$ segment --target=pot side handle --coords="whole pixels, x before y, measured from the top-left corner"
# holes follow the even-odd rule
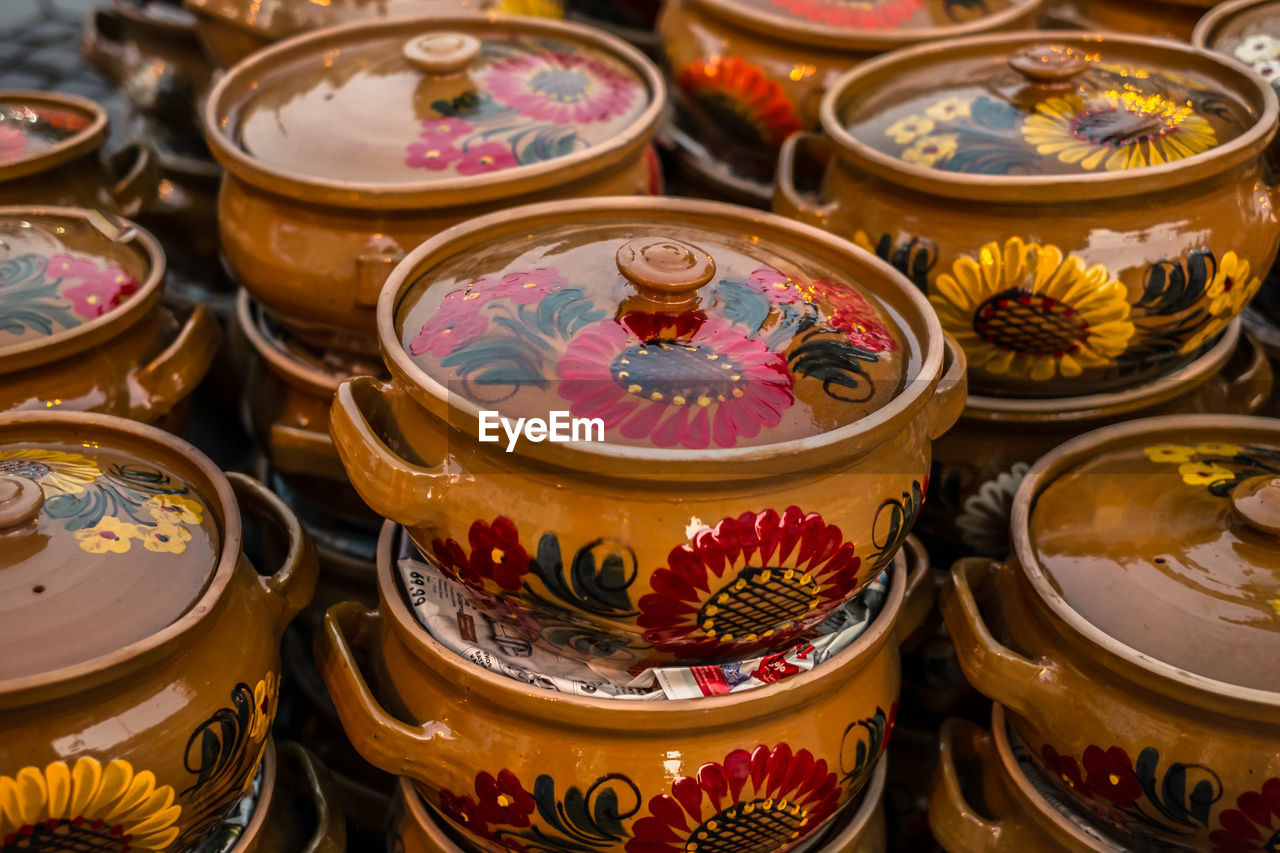
[[[401,721],[386,711],[374,696],[359,668],[351,647],[368,648],[382,619],[380,611],[366,609],[361,603],[348,601],[334,605],[326,612],[321,629],[316,636],[314,654],[321,675],[345,732],[358,753],[373,766],[398,776],[419,776],[422,762],[416,757],[426,754],[440,760],[444,740],[451,736],[447,729],[437,724],[414,726]]]
[[[981,764],[984,777],[991,771],[993,762],[999,762],[991,735],[972,722],[951,717],[943,722],[939,735],[939,761],[933,778],[928,809],[928,823],[935,838],[944,849],[951,851],[1001,851],[1008,848],[1003,842],[1006,828],[1003,821],[990,821],[979,815],[968,802],[961,786],[956,758],[976,756]]]
[[[978,607],[973,590],[974,581],[992,576],[998,564],[989,558],[971,557],[959,560],[953,565],[940,601],[943,618],[956,650],[958,662],[967,680],[981,693],[1019,715],[1026,715],[1033,706],[1044,702],[1047,694],[1057,693],[1056,666],[1046,659],[1031,660],[999,643],[991,633]]]
[[[784,141],[780,149],[776,173],[772,206],[774,212],[788,218],[829,230],[831,218],[838,208],[838,202],[823,203],[816,198],[806,198],[796,186],[796,165],[802,152],[807,153],[812,148],[813,157],[824,165],[830,162],[831,151],[829,141],[821,133],[802,131],[793,134]]]
[[[318,760],[314,754],[296,742],[290,741],[280,743],[277,753],[280,761],[288,761],[300,771],[300,792],[315,808],[315,830],[306,845],[298,853],[345,853],[347,846],[345,817],[335,785],[327,768]]]
[[[221,341],[221,329],[215,316],[206,305],[195,305],[170,344],[139,372],[137,381],[148,397],[131,417],[140,420],[152,420],[167,413],[175,405],[193,392],[209,371]]]
[[[967,401],[967,360],[964,350],[949,333],[943,332],[944,356],[943,371],[933,396],[927,404],[926,411],[928,436],[932,440],[936,440],[946,433],[959,420]]]
[[[387,438],[386,431],[377,429],[369,413],[376,406],[383,409],[398,431],[406,432],[404,425],[416,422],[428,434],[440,430],[408,395],[394,384],[365,376],[343,380],[335,394],[330,415],[330,429],[337,452],[352,484],[363,500],[378,514],[407,526],[428,526],[439,514],[438,506],[454,474],[448,472],[456,467],[447,455],[433,468],[407,461],[393,446],[406,442]]]
[[[278,471],[287,474],[318,475],[341,481],[347,476],[336,454],[331,437],[327,433],[274,422],[270,427],[267,442],[272,466]]]
[[[1248,332],[1242,332],[1240,346],[1249,346],[1250,356],[1248,363],[1238,375],[1230,376],[1223,374],[1228,384],[1228,400],[1237,414],[1255,415],[1271,397],[1275,378],[1270,361],[1259,342]]]
[[[88,62],[104,74],[118,83],[123,82],[125,73],[123,34],[129,23],[118,11],[109,6],[93,9],[86,17],[81,40],[81,54]]]
[[[108,178],[107,191],[114,212],[131,219],[150,207],[157,199],[160,182],[159,164],[150,147],[141,143],[131,143],[120,150],[103,162]]]
[[[914,537],[909,537],[902,551],[908,561],[908,579],[902,607],[898,618],[897,627],[899,639],[904,642],[922,628],[935,608],[937,593],[937,587],[927,554],[922,544]]]
[[[228,477],[243,512],[252,512],[277,526],[287,537],[288,549],[277,571],[269,576],[261,576],[259,580],[275,613],[277,636],[281,636],[292,619],[312,600],[319,573],[317,555],[311,538],[303,528],[298,518],[283,500],[255,479],[241,473],[227,473]]]

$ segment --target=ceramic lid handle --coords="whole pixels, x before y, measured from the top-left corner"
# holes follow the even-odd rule
[[[1273,535],[1280,535],[1280,477],[1264,475],[1247,480],[1236,487],[1231,498],[1234,511],[1249,526],[1262,533]]]
[[[42,489],[37,483],[22,477],[7,475],[0,475],[0,531],[22,526],[36,518],[43,504],[44,498]]]
[[[616,255],[618,269],[636,288],[641,295],[653,302],[671,306],[679,306],[696,303],[698,289],[710,282],[717,272],[715,262],[707,252],[699,247],[669,238],[646,237],[631,240],[619,248]]]
[[[1040,44],[1024,48],[1013,53],[1008,59],[1008,64],[1015,70],[1034,83],[1045,84],[1059,84],[1067,82],[1087,67],[1088,59],[1083,53],[1068,46],[1057,44]]]
[[[417,68],[435,74],[443,74],[461,71],[469,66],[479,54],[481,47],[480,41],[471,35],[454,32],[438,32],[415,38],[406,43],[403,49],[403,56]]]

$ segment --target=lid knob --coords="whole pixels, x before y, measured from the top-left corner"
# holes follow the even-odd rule
[[[0,531],[21,526],[34,519],[43,505],[44,497],[41,487],[36,483],[25,478],[9,475],[0,475]]]
[[[1008,57],[1008,64],[1014,69],[1032,82],[1045,84],[1064,83],[1085,69],[1089,63],[1087,57],[1079,51],[1066,45],[1056,44],[1041,44],[1024,47]]]
[[[631,240],[619,248],[616,255],[617,268],[637,289],[641,295],[654,302],[666,305],[681,305],[696,302],[696,291],[711,280],[716,274],[715,262],[706,251],[698,247],[669,238],[644,237]]]
[[[481,50],[481,42],[469,34],[453,32],[437,32],[413,39],[406,43],[403,49],[403,56],[414,66],[429,73],[441,74],[461,71],[472,63]]]
[[[1249,479],[1238,485],[1232,492],[1232,506],[1238,516],[1251,527],[1261,532],[1273,535],[1280,535],[1280,477],[1267,475]]]

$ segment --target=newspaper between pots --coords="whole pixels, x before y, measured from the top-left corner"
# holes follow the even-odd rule
[[[438,642],[481,667],[531,685],[570,695],[658,701],[737,693],[760,687],[815,668],[853,643],[872,622],[885,601],[889,573],[883,572],[858,596],[831,615],[785,652],[717,665],[652,667],[635,674],[613,661],[589,664],[563,656],[548,642],[531,642],[485,614],[458,590],[456,583],[422,559],[407,537],[402,537],[397,566],[416,619]]]

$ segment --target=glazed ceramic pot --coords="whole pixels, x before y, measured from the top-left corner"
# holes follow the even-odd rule
[[[354,352],[375,353],[374,304],[388,273],[410,247],[466,218],[541,198],[649,194],[659,185],[651,139],[666,100],[663,85],[653,65],[630,45],[578,25],[533,18],[437,17],[346,25],[299,37],[266,50],[227,73],[211,95],[206,116],[211,149],[226,168],[219,209],[223,250],[237,278],[266,310],[308,341]],[[552,92],[536,86],[554,80],[578,89]]]
[[[943,724],[940,735],[940,762],[933,782],[929,818],[935,836],[947,853],[1120,853],[1126,849],[1094,827],[1086,817],[1057,797],[1029,765],[1031,760],[1022,746],[1011,742],[1003,708],[997,704],[992,708],[990,732],[966,720],[950,719]],[[978,764],[977,778],[967,785],[961,769],[970,763]],[[987,818],[972,803],[984,803],[993,816]]]
[[[338,387],[330,429],[353,486],[376,513],[405,525],[419,548],[481,608],[513,620],[515,630],[565,644],[564,655],[608,657],[625,666],[679,660],[721,661],[789,644],[871,582],[897,551],[917,515],[929,462],[929,442],[950,427],[964,402],[963,357],[945,338],[920,294],[885,264],[830,235],[745,208],[686,200],[615,199],[537,204],[470,221],[421,245],[392,273],[378,305],[379,337],[392,382],[356,377]],[[560,411],[565,442],[503,438],[496,418],[549,418]]]
[[[625,40],[656,59],[660,53],[660,42],[655,31],[658,16],[664,0],[567,0],[566,13],[570,18],[607,31]]]
[[[1126,0],[1122,3],[1105,0],[1052,0],[1046,7],[1045,19],[1048,24],[1059,27],[1093,31],[1108,31],[1189,41],[1198,20],[1207,10],[1215,5],[1214,0]]]
[[[895,560],[884,605],[870,626],[851,645],[815,669],[748,692],[697,699],[638,702],[558,693],[486,670],[441,645],[417,624],[395,576],[396,528],[388,525],[379,544],[379,612],[348,603],[331,609],[317,638],[316,659],[348,736],[366,760],[383,770],[412,779],[417,792],[477,850],[499,853],[510,842],[556,849],[588,837],[599,851],[686,850],[691,843],[712,850],[729,843],[744,853],[782,853],[823,831],[832,818],[865,787],[889,737],[896,708],[898,657],[895,628],[908,583],[906,560]],[[382,705],[369,689],[352,656],[351,643],[371,647]]]
[[[845,71],[874,56],[903,47],[975,33],[1033,27],[1041,4],[1038,0],[881,0],[856,5],[836,0],[668,0],[658,24],[663,56],[678,110],[678,123],[719,162],[713,167],[768,190],[781,143],[795,132],[819,127],[819,103],[826,88]]]
[[[974,392],[990,396],[1058,397],[1115,390],[1174,370],[1207,348],[1256,293],[1275,255],[1280,228],[1261,156],[1276,129],[1276,97],[1270,86],[1235,63],[1167,41],[1117,35],[1063,33],[979,37],[906,51],[864,64],[833,85],[822,103],[824,137],[795,137],[781,153],[776,210],[826,227],[890,260],[926,290],[944,325],[967,350]],[[834,147],[819,197],[801,196],[790,181],[798,159],[819,155]]]
[[[220,335],[216,319],[202,305],[176,314],[159,305],[165,273],[165,258],[154,238],[129,222],[112,222],[96,212],[70,208],[0,207],[0,412],[59,409],[116,415],[181,430],[190,396],[210,366]]]
[[[95,67],[117,83],[121,91],[138,110],[186,137],[198,140],[201,136],[200,107],[210,87],[214,68],[200,48],[193,15],[160,0],[112,0],[109,4],[98,7],[87,17],[81,45],[83,56]]]
[[[401,778],[398,782],[388,836],[387,853],[464,853],[471,849],[425,802],[409,780]],[[887,758],[882,758],[878,763],[860,798],[848,814],[843,812],[832,821],[835,825],[827,835],[797,849],[806,853],[883,853],[887,849],[886,830],[881,802]]]
[[[1040,400],[970,396],[958,424],[936,443],[928,493],[916,530],[927,539],[944,565],[961,556],[976,555],[1005,559],[1008,551],[1010,508],[1021,477],[1041,456],[1070,439],[1103,426],[1137,418],[1179,414],[1257,414],[1271,397],[1274,385],[1271,365],[1263,346],[1251,336],[1239,334],[1240,322],[1235,320],[1212,348],[1189,365],[1136,387],[1112,393]]]
[[[956,563],[941,605],[965,674],[980,691],[1006,706],[1013,729],[1060,790],[1126,839],[1192,850],[1246,849],[1274,832],[1268,808],[1280,789],[1280,682],[1274,662],[1280,640],[1275,604],[1280,590],[1280,500],[1280,422],[1271,419],[1216,416],[1164,416],[1101,429],[1064,444],[1032,466],[1017,493],[1012,512],[1012,557],[1004,566],[978,557]],[[995,640],[975,603],[974,589],[990,578],[1008,644]]]
[[[511,14],[558,18],[564,15],[563,0],[377,0],[329,0],[323,4],[310,0],[277,0],[265,7],[257,0],[185,0],[184,7],[196,17],[199,36],[207,55],[223,69],[232,66],[273,43],[305,32],[354,21],[430,14],[447,16],[469,12],[479,14]]]
[[[23,850],[93,849],[130,835],[130,846],[152,850],[186,850],[212,831],[254,778],[275,712],[280,667],[278,647],[285,626],[310,598],[317,567],[309,540],[285,505],[256,481],[238,474],[224,476],[198,450],[162,431],[116,417],[56,412],[0,415],[0,519],[6,544],[0,560],[0,730],[0,838],[23,838]],[[261,576],[241,553],[241,510],[285,531],[292,545],[274,575]]]
[[[135,216],[155,195],[157,176],[154,161],[147,147],[132,144],[106,159],[101,150],[107,138],[108,127],[106,111],[91,101],[70,95],[38,92],[0,91],[0,204],[42,204],[104,208],[124,216]]]
[[[1244,325],[1269,360],[1273,373],[1280,371],[1280,327],[1251,308],[1243,314]],[[1280,388],[1274,386],[1270,399],[1263,404],[1258,414],[1271,417],[1280,417]]]

